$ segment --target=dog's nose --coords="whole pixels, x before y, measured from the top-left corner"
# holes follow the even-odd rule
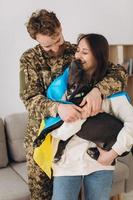
[[[73,69],[78,69],[76,70],[83,69],[82,65],[82,61],[78,59],[79,60],[76,60],[72,61],[71,66]]]

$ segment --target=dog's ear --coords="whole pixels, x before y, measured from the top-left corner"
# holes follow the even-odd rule
[[[81,79],[82,79],[83,73],[83,68],[82,64],[80,60],[75,60],[71,62],[70,67],[69,76],[68,83],[71,87],[72,86],[76,84],[79,84]]]

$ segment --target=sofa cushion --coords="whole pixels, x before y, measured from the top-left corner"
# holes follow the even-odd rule
[[[5,133],[4,129],[4,125],[2,119],[0,119],[0,169],[2,167],[6,167],[8,163],[7,149],[6,144]]]
[[[17,114],[12,114],[6,117],[5,120],[5,125],[7,137],[7,140],[9,148],[10,158],[15,161],[17,162],[21,162],[26,160],[24,147],[23,140],[24,142],[24,137],[26,129],[27,119],[27,114],[25,113],[15,113]]]
[[[28,186],[19,176],[14,170],[9,167],[5,167],[7,168],[0,169],[0,200],[29,200],[29,197],[30,193],[28,187]]]
[[[28,177],[27,173],[26,162],[18,163],[13,162],[13,163],[10,164],[11,168],[18,174],[19,174],[19,177],[20,175],[22,179],[27,183],[28,183]]]
[[[128,192],[133,190],[133,154],[132,156],[131,152],[126,156],[118,158],[120,159],[118,160],[128,166],[129,170],[129,177],[127,181],[126,179],[126,184],[125,191]]]
[[[129,170],[127,166],[126,164],[125,166],[125,164],[118,161],[117,160],[116,166],[116,170],[115,168],[114,173],[113,182],[118,182],[128,179],[129,174]]]

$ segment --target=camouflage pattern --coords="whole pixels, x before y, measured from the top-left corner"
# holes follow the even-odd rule
[[[50,200],[52,196],[52,180],[48,179],[46,175],[35,163],[33,159],[33,142],[37,136],[40,125],[42,119],[49,116],[56,116],[58,103],[50,100],[46,98],[45,93],[49,85],[57,76],[61,74],[64,67],[70,63],[73,58],[76,48],[76,46],[69,43],[65,41],[64,48],[64,54],[57,58],[49,57],[47,53],[42,49],[40,45],[35,46],[35,48],[30,49],[23,54],[20,60],[20,96],[28,112],[28,121],[27,130],[24,142],[26,150],[27,165],[28,173],[29,186],[31,194],[31,200]],[[100,90],[104,96],[107,96],[123,89],[126,81],[127,77],[124,70],[121,66],[115,66],[112,64],[110,64],[110,70],[108,76],[101,82],[96,85]]]
[[[52,194],[53,180],[48,178],[48,177],[40,168],[34,161],[33,158],[33,150],[32,145],[29,144],[29,147],[26,148],[27,167],[28,178],[28,182],[31,195],[30,198],[32,200],[51,200]]]
[[[126,90],[125,89],[127,85],[127,82],[128,78],[127,73],[123,66],[119,65],[120,64],[114,65],[114,64],[109,62],[109,66],[108,75],[103,79],[104,80],[100,82],[96,85],[99,89],[103,96],[104,97],[106,97],[114,93],[118,92],[122,90]]]
[[[52,195],[52,182],[36,164],[33,159],[33,142],[37,136],[41,121],[43,119],[47,116],[55,116],[57,113],[57,107],[58,103],[48,100],[44,95],[46,90],[48,86],[55,77],[62,73],[63,67],[69,65],[73,57],[75,52],[76,46],[69,43],[65,41],[65,50],[63,55],[58,58],[49,57],[47,53],[43,51],[43,50],[39,44],[34,48],[30,49],[23,54],[20,60],[20,96],[25,106],[28,111],[28,120],[27,131],[25,137],[24,144],[26,149],[27,167],[28,173],[29,187],[31,194],[31,200],[50,200]]]

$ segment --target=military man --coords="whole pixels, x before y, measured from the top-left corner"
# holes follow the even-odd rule
[[[46,97],[45,93],[49,85],[56,77],[62,73],[65,67],[69,65],[73,58],[76,50],[76,45],[70,43],[64,40],[61,24],[55,14],[44,9],[40,10],[40,11],[32,13],[32,14],[27,24],[27,29],[32,39],[36,40],[39,43],[35,47],[30,49],[23,53],[20,60],[20,96],[28,112],[28,120],[27,131],[24,143],[25,143],[27,163],[28,175],[29,187],[31,194],[31,200],[50,200],[52,195],[52,182],[33,160],[33,142],[37,136],[40,124],[42,119],[49,116],[56,116],[57,112],[63,120],[68,122],[77,120],[77,119],[81,118],[82,109],[75,105],[67,105],[61,104],[52,101]],[[110,70],[104,80],[98,83],[94,89],[90,93],[87,100],[87,106],[88,104],[86,115],[85,117],[93,116],[99,112],[101,108],[102,97],[105,97],[119,91],[123,90],[127,79],[127,77],[123,67],[110,64]]]

